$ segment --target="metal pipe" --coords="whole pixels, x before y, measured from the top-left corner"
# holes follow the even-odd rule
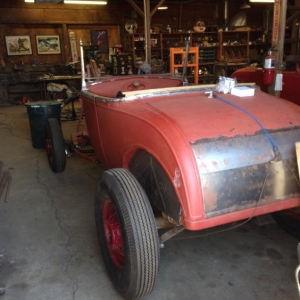
[[[227,26],[228,20],[228,1],[226,0],[224,0],[224,20],[225,24],[223,25]]]
[[[80,50],[81,64],[81,68],[82,84],[82,88],[80,89],[84,90],[87,90],[87,87],[85,79],[85,73],[84,58],[83,43],[81,37],[80,40]]]

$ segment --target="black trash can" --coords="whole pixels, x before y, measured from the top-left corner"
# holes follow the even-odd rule
[[[47,118],[57,118],[60,124],[61,120],[60,116],[61,114],[61,103],[54,101],[38,101],[36,102],[26,103],[27,111],[29,118],[30,126],[32,141],[32,146],[38,149],[46,147],[46,137],[45,126]]]

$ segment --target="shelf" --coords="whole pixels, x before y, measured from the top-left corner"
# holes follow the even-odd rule
[[[186,49],[184,48],[170,48],[170,73],[176,73],[176,69],[184,67],[184,63],[186,55]],[[190,47],[189,49],[188,56],[188,60],[187,67],[189,68],[193,68],[193,72],[194,84],[198,84],[199,69],[198,64],[199,66],[198,60],[199,62],[199,47]]]
[[[212,62],[199,62],[199,65],[203,66],[212,65],[216,64],[216,62],[214,61]]]
[[[223,45],[223,47],[246,47],[249,45],[245,44],[233,44],[229,45]]]
[[[213,66],[217,63],[244,63],[248,61],[254,48],[260,51],[261,47],[266,45],[262,42],[264,39],[262,30],[246,30],[219,31],[201,32],[202,33],[190,32],[162,33],[153,33],[149,36],[155,42],[151,42],[151,57],[154,56],[161,59],[165,62],[165,72],[169,72],[169,50],[172,48],[184,48],[186,38],[190,37],[190,44],[199,49],[198,57],[199,59],[192,65],[190,64],[189,68],[195,68],[198,64],[198,69],[207,66]],[[144,40],[144,34],[140,33],[136,33],[132,35],[128,35],[129,41],[128,49],[132,50],[134,57],[139,56],[143,61],[145,57]],[[174,61],[173,66],[175,69],[181,66]],[[208,53],[211,49],[212,53]]]

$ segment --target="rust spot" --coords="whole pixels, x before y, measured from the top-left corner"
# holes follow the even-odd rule
[[[203,193],[205,201],[205,211],[207,212],[215,210],[217,208],[217,204],[218,194],[209,186],[205,185],[203,188]]]
[[[213,166],[217,167],[218,165],[218,163],[214,161],[212,162]]]

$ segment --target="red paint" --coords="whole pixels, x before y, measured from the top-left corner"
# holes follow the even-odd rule
[[[300,85],[300,74],[297,70],[295,71],[288,71],[282,70],[283,77],[283,81],[282,90],[280,93],[280,97],[296,104],[300,106],[300,98],[298,88]],[[253,82],[260,86],[261,90],[267,93],[268,91],[268,86],[264,83],[263,78],[263,69],[254,67],[248,67],[237,70],[230,76],[233,78],[237,78],[238,81],[246,83],[247,82]]]
[[[131,158],[137,150],[142,149],[150,153],[158,161],[169,177],[170,181],[174,182],[174,174],[175,170],[180,170],[180,186],[174,186],[182,209],[182,223],[187,229],[196,230],[219,225],[267,213],[300,205],[300,199],[290,199],[257,207],[206,219],[201,179],[194,153],[190,144],[200,139],[213,139],[221,136],[230,137],[241,135],[252,135],[261,128],[242,112],[215,98],[209,98],[202,90],[194,91],[198,87],[192,86],[183,92],[163,95],[155,93],[151,96],[143,97],[140,93],[137,99],[133,100],[109,99],[121,91],[126,95],[127,87],[132,88],[132,79],[127,78],[123,80],[115,80],[113,85],[111,80],[94,85],[89,88],[89,92],[93,92],[100,100],[103,90],[107,101],[96,101],[88,98],[82,93],[83,105],[89,134],[94,148],[99,159],[106,168],[122,167],[127,168]],[[219,94],[224,98],[252,113],[268,130],[273,130],[295,126],[300,126],[300,107],[294,106],[285,101],[256,90],[253,97],[240,98],[229,94]],[[146,86],[152,86],[147,80],[142,84]],[[159,85],[163,86],[163,79],[159,79]]]

